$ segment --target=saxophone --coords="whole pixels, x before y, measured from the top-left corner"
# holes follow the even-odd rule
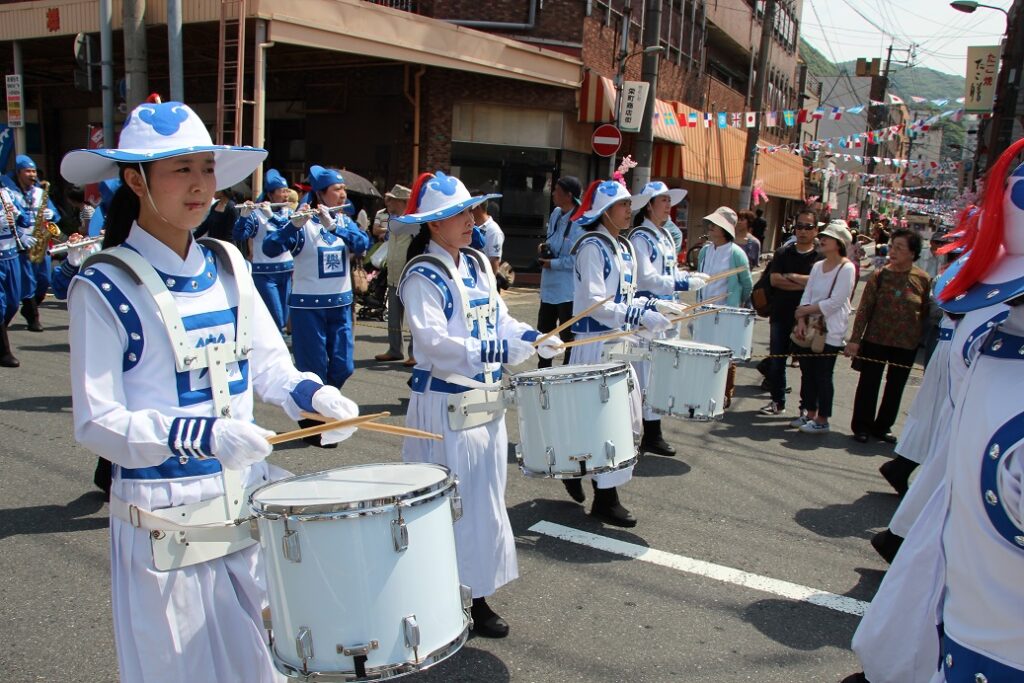
[[[46,255],[52,239],[62,234],[56,224],[45,220],[44,216],[47,206],[50,183],[42,180],[39,184],[43,191],[41,197],[33,228],[33,236],[36,241],[29,250],[29,260],[33,263],[41,263]]]

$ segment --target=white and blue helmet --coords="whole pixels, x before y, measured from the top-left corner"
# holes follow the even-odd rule
[[[595,180],[588,188],[584,196],[580,207],[572,218],[582,226],[587,226],[599,220],[602,215],[614,204],[627,199],[631,201],[631,210],[636,211],[643,205],[639,195],[632,196],[623,183],[616,180]]]
[[[404,215],[392,219],[410,225],[442,220],[458,214],[464,210],[478,205],[495,198],[500,198],[502,194],[487,194],[473,197],[464,184],[456,177],[447,175],[440,170],[432,174],[425,173],[418,178],[412,189],[409,211]]]
[[[119,177],[119,163],[142,163],[203,152],[212,152],[215,157],[217,189],[227,188],[248,177],[267,156],[267,150],[257,148],[214,145],[205,124],[191,108],[179,101],[159,104],[145,103],[135,108],[126,119],[116,149],[77,149],[66,154],[61,163],[61,174],[67,181],[81,185]]]
[[[652,181],[647,183],[636,197],[640,201],[639,206],[635,206],[634,210],[638,211],[648,204],[655,197],[667,194],[670,198],[671,206],[675,206],[681,202],[687,195],[687,190],[676,188],[669,188],[663,181]]]

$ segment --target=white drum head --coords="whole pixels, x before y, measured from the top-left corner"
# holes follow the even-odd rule
[[[449,488],[453,479],[448,469],[440,465],[421,463],[389,463],[347,467],[291,477],[262,487],[253,493],[251,503],[254,512],[277,514],[315,514],[379,508]]]
[[[518,373],[512,376],[511,381],[514,385],[519,380],[551,380],[555,381],[572,377],[596,376],[616,373],[627,370],[626,364],[609,362],[586,365],[569,365],[540,369]]]
[[[652,348],[665,347],[669,347],[681,350],[685,353],[688,352],[701,355],[717,355],[726,354],[731,355],[731,350],[725,347],[699,342],[684,340],[652,340]]]

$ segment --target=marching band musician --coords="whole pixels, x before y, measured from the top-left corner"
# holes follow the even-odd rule
[[[188,106],[174,102],[139,105],[126,120],[118,149],[73,150],[63,159],[61,172],[68,181],[85,184],[120,175],[123,182],[108,214],[103,251],[87,260],[69,291],[72,391],[76,440],[115,463],[111,501],[111,551],[114,625],[121,679],[135,683],[198,681],[266,683],[283,681],[272,666],[260,612],[267,605],[261,555],[239,519],[250,488],[282,475],[264,461],[271,452],[267,431],[253,424],[253,395],[283,408],[294,420],[303,409],[339,419],[356,415],[356,406],[314,375],[297,371],[236,247],[211,239],[198,243],[190,233],[206,216],[215,188],[230,186],[248,175],[266,155],[265,149],[213,146],[207,128]]]
[[[7,188],[15,206],[20,210],[23,218],[27,223],[27,239],[25,245],[30,249],[35,242],[34,231],[36,222],[40,214],[45,222],[60,222],[60,214],[51,199],[47,198],[46,205],[42,207],[45,190],[37,183],[38,175],[35,162],[28,155],[17,155],[15,169],[10,173],[0,177],[0,182]],[[45,297],[50,285],[51,259],[47,253],[39,264],[30,262],[27,251],[21,254],[22,276],[22,298],[21,312],[30,331],[41,333],[44,329],[40,323],[38,307]]]
[[[673,301],[676,292],[701,289],[707,281],[707,276],[702,273],[685,273],[677,270],[676,245],[669,228],[671,208],[683,200],[687,193],[681,189],[669,189],[662,181],[653,181],[646,184],[638,196],[640,204],[637,225],[627,235],[636,256],[636,296],[657,300]],[[640,446],[640,451],[666,456],[674,456],[677,452],[662,436],[661,416],[645,405],[643,409],[643,434]],[[649,382],[650,361],[633,361],[641,392],[645,393]]]
[[[672,326],[668,319],[649,306],[654,300],[635,298],[635,259],[632,246],[621,234],[628,227],[632,209],[639,208],[640,199],[631,196],[620,177],[628,167],[628,157],[616,174],[617,180],[594,181],[586,191],[581,205],[573,217],[586,231],[573,248],[576,257],[573,313],[578,314],[613,294],[612,299],[573,325],[576,342],[611,331],[629,328],[644,329],[647,334],[664,332]],[[593,476],[594,498],[590,515],[610,524],[625,527],[636,526],[636,518],[620,503],[617,488],[632,479],[632,466],[616,471]],[[592,364],[602,362],[604,343],[591,343],[574,347],[570,365]],[[581,504],[585,499],[581,479],[564,479],[563,483],[572,498]],[[640,391],[631,393],[631,408],[635,434],[640,432],[641,408]]]
[[[499,195],[472,196],[461,181],[440,171],[421,175],[412,188],[406,214],[392,220],[422,226],[409,246],[409,258],[398,287],[413,339],[417,362],[410,383],[412,391],[407,416],[407,426],[445,435],[443,441],[405,439],[402,456],[406,462],[428,462],[446,465],[458,478],[465,514],[454,524],[460,580],[473,589],[472,616],[476,633],[489,637],[507,636],[509,625],[485,602],[498,588],[519,576],[514,539],[505,504],[508,441],[502,404],[497,400],[503,364],[518,365],[537,353],[550,358],[560,352],[564,343],[555,335],[534,348],[538,333],[531,327],[512,318],[499,294],[488,258],[470,247],[473,227],[472,207]],[[460,417],[462,411],[450,411],[448,406],[492,402],[492,408]]]
[[[82,240],[82,236],[76,233],[69,236],[69,244],[65,258],[59,267],[54,267],[51,276],[51,286],[57,300],[66,300],[68,289],[73,278],[78,272],[81,264],[87,257],[101,248],[101,242],[94,242],[84,245],[75,245]],[[88,233],[90,237],[95,238],[102,237],[104,223],[114,195],[121,184],[119,179],[108,179],[98,184],[101,198],[100,204],[94,210],[88,224]],[[104,490],[109,492],[109,476],[108,485]]]
[[[262,247],[268,233],[280,229],[286,225],[291,214],[290,208],[286,204],[288,196],[288,183],[277,169],[269,169],[265,175],[263,195],[255,202],[245,202],[239,209],[239,218],[235,224],[232,237],[237,244],[253,239],[252,258],[252,268],[254,283],[280,330],[285,328],[293,267],[293,256],[288,250],[273,257],[267,256]],[[273,204],[284,205],[275,209]]]
[[[346,201],[345,180],[339,171],[313,164],[310,169],[310,191],[307,201],[283,228],[265,234],[262,253],[272,259],[290,252],[294,260],[292,291],[288,300],[291,318],[295,364],[300,370],[317,374],[326,384],[340,388],[354,371],[354,341],[352,325],[353,298],[350,267],[351,257],[363,254],[369,247],[369,237],[343,214],[332,215],[328,207],[341,207]],[[307,438],[310,444],[327,447],[332,446],[315,436]],[[298,421],[301,427],[315,426],[316,422],[305,419]]]
[[[13,354],[8,334],[7,327],[17,311],[22,295],[22,264],[21,257],[28,234],[19,223],[21,212],[14,203],[6,187],[0,186],[0,250],[0,367],[16,368],[21,364]]]

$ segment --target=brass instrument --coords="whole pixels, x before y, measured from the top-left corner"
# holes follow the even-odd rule
[[[33,226],[33,236],[36,240],[34,245],[29,250],[28,259],[33,263],[39,263],[43,261],[53,238],[61,235],[61,231],[56,224],[46,221],[44,217],[48,202],[49,182],[43,181],[39,183],[43,191]]]
[[[21,238],[16,222],[15,212],[13,204],[7,198],[6,192],[0,190],[0,199],[3,203],[9,229],[11,230],[17,252],[21,253],[27,250]]]

